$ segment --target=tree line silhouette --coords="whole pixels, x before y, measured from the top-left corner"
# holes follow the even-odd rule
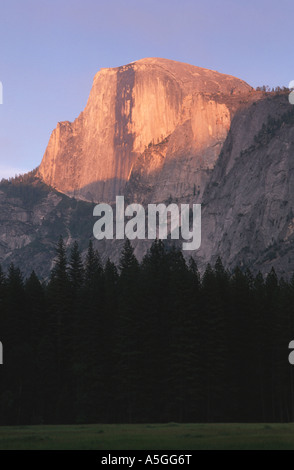
[[[126,241],[117,267],[109,259],[103,267],[98,253],[90,242],[86,260],[82,260],[78,244],[74,242],[68,260],[64,243],[61,237],[57,247],[57,257],[48,282],[42,284],[34,272],[25,281],[18,267],[11,265],[6,275],[0,270],[0,339],[3,345],[3,363],[0,367],[0,424],[82,423],[193,422],[275,422],[292,421],[294,416],[294,391],[293,368],[288,361],[288,344],[294,337],[294,281],[279,280],[273,268],[265,279],[260,273],[256,276],[237,267],[232,273],[225,270],[219,257],[214,267],[209,264],[201,277],[193,258],[187,263],[177,247],[167,247],[161,240],[156,240],[141,262],[137,261],[130,242]]]

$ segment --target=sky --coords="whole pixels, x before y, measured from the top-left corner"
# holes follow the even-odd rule
[[[239,77],[255,87],[263,84],[271,86],[287,86],[294,77],[293,46],[294,0],[267,1],[261,0],[155,0],[0,0],[0,80],[3,86],[3,102],[0,106],[0,179],[31,170],[40,164],[51,133],[59,121],[73,121],[85,107],[94,76],[101,67],[116,67],[146,57],[161,57],[189,63]]]

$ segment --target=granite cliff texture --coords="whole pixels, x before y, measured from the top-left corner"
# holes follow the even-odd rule
[[[73,240],[78,240],[82,250],[86,250],[93,225],[92,215],[93,211],[93,204],[82,201],[78,201],[54,190],[38,180],[32,172],[11,182],[5,181],[0,183],[0,265],[6,270],[11,262],[20,267],[25,276],[30,274],[33,269],[43,278],[47,278],[52,267],[55,254],[56,242],[61,234],[69,248]]]
[[[287,277],[294,272],[294,109],[289,104],[287,96],[278,95],[269,97],[257,102],[249,108],[238,113],[232,123],[231,130],[203,195],[202,219],[203,223],[203,242],[201,248],[197,253],[197,258],[200,265],[216,259],[217,254],[221,255],[227,267],[232,268],[237,265],[250,267],[255,272],[259,269],[263,272],[269,272],[272,265],[279,274]]]
[[[42,162],[36,174],[29,175],[14,182],[0,182],[0,263],[6,268],[12,260],[27,274],[33,269],[44,277],[48,275],[54,254],[55,243],[61,233],[69,247],[73,240],[79,241],[84,254],[93,228],[93,201],[112,202],[117,194],[124,194],[127,202],[202,203],[202,246],[197,252],[185,252],[185,256],[193,255],[202,271],[208,262],[213,263],[220,254],[226,267],[249,266],[255,274],[260,270],[265,274],[274,266],[278,274],[289,278],[294,271],[294,107],[289,104],[287,93],[272,93],[256,92],[241,80],[196,67],[160,59],[145,59],[123,67],[103,70],[96,75],[87,106],[74,123],[60,123],[53,132]],[[109,257],[117,263],[123,243],[121,240],[94,241],[104,261]],[[134,240],[135,254],[141,259],[151,242]]]
[[[115,69],[103,69],[95,76],[92,89],[85,109],[73,123],[65,122],[59,123],[53,132],[38,172],[45,183],[67,194],[90,201],[113,202],[117,194],[123,194],[138,158],[147,147],[169,139],[169,143],[163,162],[158,162],[159,168],[152,162],[152,172],[161,171],[162,181],[169,182],[162,186],[163,194],[156,195],[160,199],[169,193],[185,196],[193,191],[195,184],[202,189],[202,175],[194,177],[198,170],[212,169],[229,130],[232,117],[243,97],[251,93],[253,89],[244,82],[236,78],[213,71],[165,59],[148,58]]]
[[[185,252],[186,256],[193,255],[202,271],[208,263],[214,263],[220,255],[226,267],[232,269],[237,265],[248,267],[255,273],[259,270],[266,274],[273,266],[279,274],[288,277],[294,273],[294,108],[289,105],[287,94],[263,94],[255,93],[241,103],[232,120],[229,132],[214,166],[203,169],[188,168],[186,172],[186,180],[180,178],[184,163],[188,161],[187,156],[183,151],[184,159],[176,157],[171,171],[165,172],[169,142],[164,142],[145,151],[136,162],[126,193],[128,201],[134,199],[144,204],[148,202],[185,202],[202,204],[202,247],[196,252]],[[139,258],[146,249],[146,242],[135,241],[135,252]],[[155,165],[159,168],[157,172],[152,170]],[[194,192],[190,192],[194,181]]]

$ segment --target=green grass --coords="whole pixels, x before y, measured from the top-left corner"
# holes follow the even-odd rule
[[[76,449],[111,450],[186,450],[225,449],[294,449],[294,424],[185,424],[169,423],[167,424],[116,425],[108,425],[36,426],[0,427],[0,449],[61,449],[65,450]]]

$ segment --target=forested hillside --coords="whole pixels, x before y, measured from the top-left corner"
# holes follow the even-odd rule
[[[34,272],[25,280],[18,268],[11,264],[7,273],[0,273],[0,339],[3,345],[3,364],[0,368],[0,424],[158,422],[222,422],[293,421],[294,392],[293,369],[288,360],[288,344],[294,337],[294,282],[277,278],[273,269],[265,280],[260,273],[254,278],[251,273],[237,268],[230,273],[224,269],[220,258],[213,267],[208,265],[201,278],[194,260],[187,262],[176,248],[168,248],[160,241],[155,241],[140,264],[135,257],[130,242],[126,242],[117,267],[108,260],[104,266],[91,243],[84,264],[77,243],[73,244],[68,260],[62,237],[58,243],[56,260],[48,283],[41,283]]]

